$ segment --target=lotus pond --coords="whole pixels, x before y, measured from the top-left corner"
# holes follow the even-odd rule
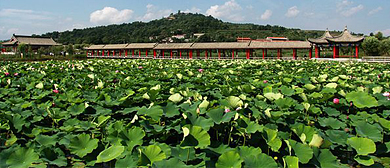
[[[199,60],[86,60],[80,61],[16,62],[0,62],[0,167],[177,167],[264,167],[268,168],[279,167],[291,168],[302,167],[361,167],[366,166],[389,167],[390,159],[390,104],[389,93],[390,66],[382,64],[346,63],[306,61],[259,61],[237,60],[221,61]]]

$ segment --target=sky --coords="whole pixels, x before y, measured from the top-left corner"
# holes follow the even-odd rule
[[[278,25],[290,28],[297,28],[307,30],[325,30],[327,27],[330,30],[343,30],[346,25],[351,32],[368,34],[374,32],[380,31],[386,36],[390,36],[390,0],[153,0],[42,0],[0,0],[0,40],[8,39],[14,34],[26,35],[37,34],[41,34],[54,31],[61,31],[106,25],[128,23],[135,21],[140,21],[147,22],[151,20],[158,19],[168,16],[172,13],[183,12],[199,13],[212,16],[227,22],[240,23],[246,23]]]

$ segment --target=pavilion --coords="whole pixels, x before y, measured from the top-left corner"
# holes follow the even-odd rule
[[[352,35],[348,30],[346,26],[344,30],[341,34],[337,36],[332,36],[329,31],[328,28],[325,32],[321,37],[315,39],[311,38],[307,40],[314,46],[315,50],[315,58],[320,58],[321,54],[321,49],[326,48],[333,48],[333,58],[346,57],[353,57],[358,58],[359,52],[359,47],[362,42],[363,42],[364,38],[365,37]],[[344,56],[340,55],[340,47],[353,47],[355,48],[355,52],[353,56]]]
[[[31,46],[32,50],[37,50],[42,47],[44,48],[48,48],[48,47],[61,45],[53,40],[52,38],[48,37],[35,37],[29,36],[17,35],[16,36],[14,33],[9,42],[3,42],[2,45],[4,50],[7,48],[11,48],[11,50],[15,53],[19,44],[25,44]],[[4,52],[6,51],[1,51]]]

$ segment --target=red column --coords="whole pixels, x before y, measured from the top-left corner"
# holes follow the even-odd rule
[[[359,57],[359,46],[357,44],[355,47],[355,54],[357,60]]]
[[[222,58],[221,57],[221,52],[219,48],[218,50],[218,59]]]
[[[157,54],[156,55],[156,50],[153,49],[153,57],[156,58]]]
[[[122,52],[122,50],[119,50],[119,56],[121,56]]]
[[[189,54],[189,58],[192,59],[193,54],[193,50],[190,50]]]
[[[134,54],[134,49],[132,49],[132,57],[134,57],[135,53]]]
[[[128,50],[126,48],[125,53],[126,58],[128,55]]]
[[[319,54],[320,56],[319,51],[319,47],[315,46],[315,58],[319,58]]]
[[[146,49],[145,56],[146,57],[148,57],[148,49]]]
[[[293,59],[295,60],[297,56],[297,49],[293,49]]]
[[[262,58],[264,61],[265,57],[266,53],[265,55],[266,49],[263,49],[263,57]]]
[[[104,50],[102,50],[102,56],[106,55],[105,54]]]
[[[277,59],[280,59],[281,55],[281,49],[277,49]]]
[[[246,59],[250,59],[250,52],[248,48],[246,51]]]
[[[333,59],[337,58],[336,57],[336,49],[337,51],[336,46],[334,46],[333,49]]]
[[[232,50],[232,59],[234,59],[234,50]]]
[[[115,56],[115,50],[113,50],[113,56]]]
[[[312,57],[312,48],[310,48],[309,51],[309,59],[313,58]]]
[[[207,59],[208,54],[208,50],[205,50],[205,59]]]
[[[164,58],[164,50],[161,50],[162,54],[162,58]]]
[[[141,49],[139,49],[139,57],[141,57]]]
[[[89,51],[90,50],[86,50],[86,55],[88,58]]]
[[[179,54],[181,60],[182,57],[182,50],[179,50]]]

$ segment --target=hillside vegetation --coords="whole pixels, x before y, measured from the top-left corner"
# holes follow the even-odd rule
[[[265,38],[271,36],[285,36],[292,40],[304,40],[310,37],[318,37],[322,35],[323,31],[309,31],[297,29],[287,28],[279,26],[263,25],[258,25],[250,23],[242,24],[224,22],[211,16],[205,16],[201,14],[181,13],[179,12],[168,17],[148,22],[139,22],[139,21],[117,25],[100,26],[96,27],[81,29],[74,29],[73,31],[57,32],[52,32],[41,35],[53,37],[57,41],[64,44],[79,44],[83,43],[90,44],[104,44],[142,42],[160,42],[174,35],[186,34],[185,38],[187,42],[191,42],[196,41],[200,42],[217,41],[236,41],[236,37],[248,37],[255,39]],[[197,38],[192,35],[195,33],[203,33],[206,35]],[[175,39],[174,37],[173,42],[184,42],[184,39]]]

